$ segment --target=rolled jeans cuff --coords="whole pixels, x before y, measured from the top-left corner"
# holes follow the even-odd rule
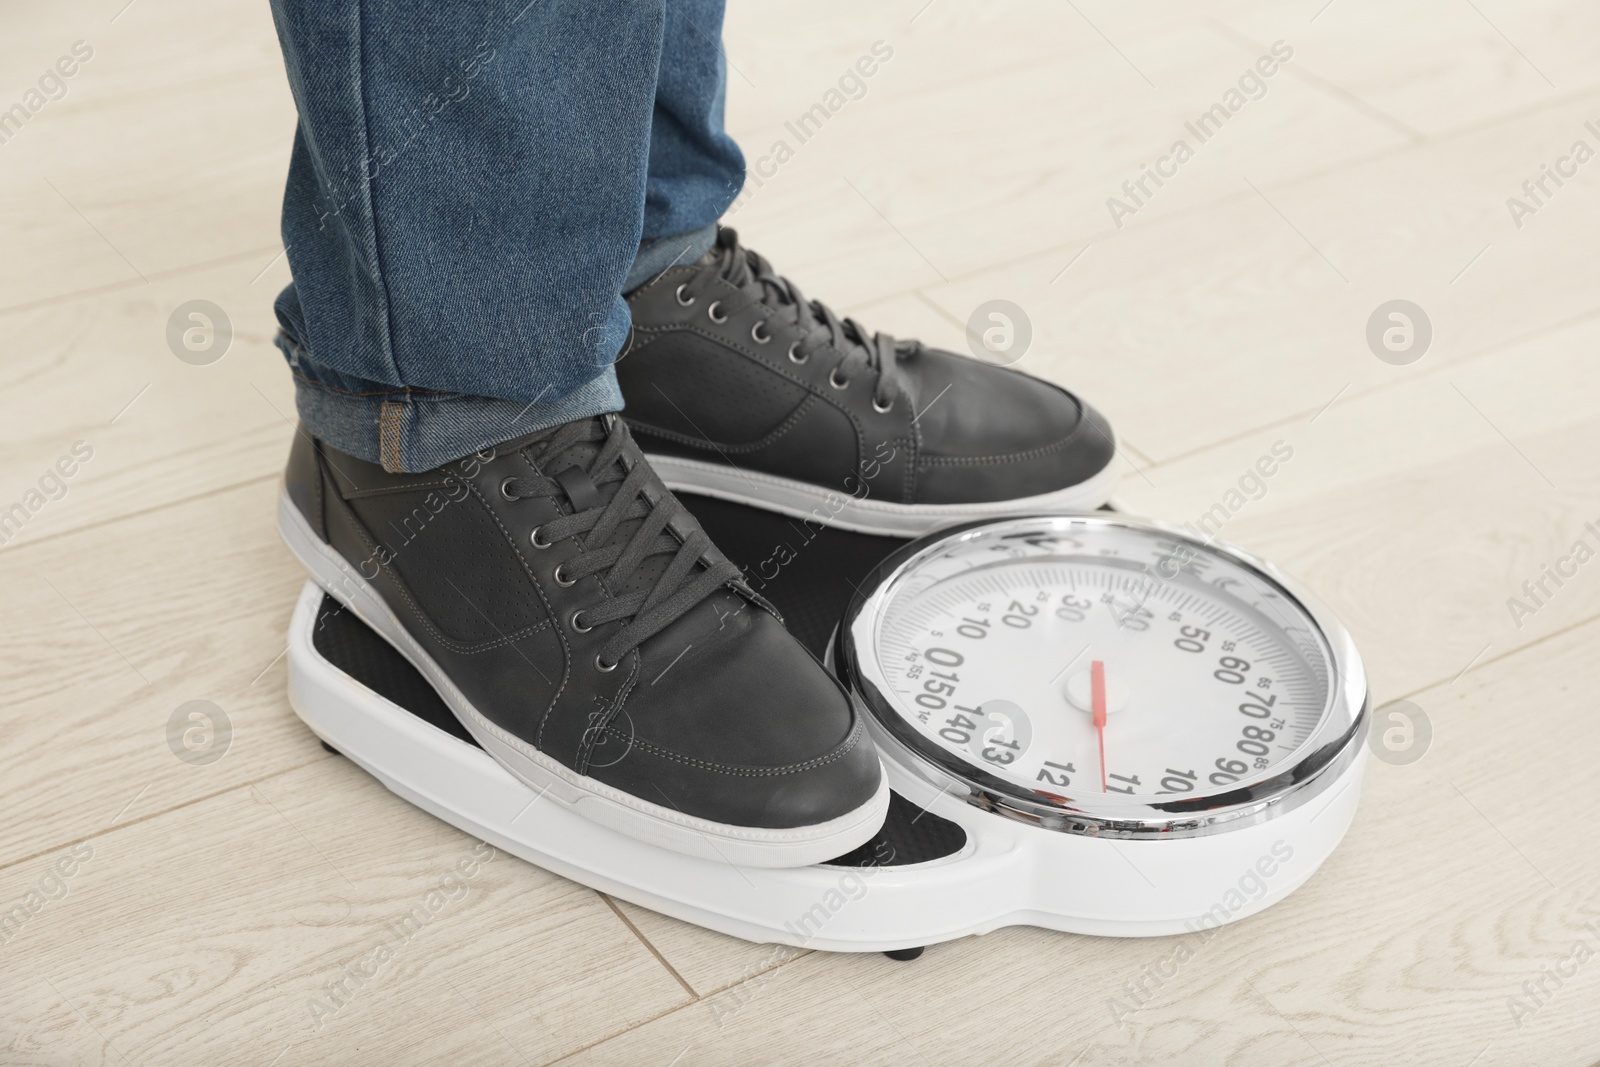
[[[601,375],[557,400],[528,402],[417,389],[387,387],[334,374],[312,364],[301,347],[285,335],[278,337],[295,378],[297,412],[311,435],[348,454],[378,464],[392,472],[424,472],[506,441],[574,420],[622,410],[622,399],[613,368],[607,367]]]

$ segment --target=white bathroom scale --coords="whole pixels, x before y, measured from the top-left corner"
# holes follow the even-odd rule
[[[290,698],[296,712],[327,746],[355,762],[400,797],[506,852],[581,884],[690,923],[755,942],[912,958],[928,945],[1018,924],[1100,936],[1159,936],[1202,930],[1255,915],[1306,882],[1338,844],[1356,812],[1368,719],[1367,677],[1349,635],[1317,597],[1248,552],[1159,523],[1107,512],[1004,518],[950,528],[911,542],[830,529],[725,502],[683,497],[717,543],[860,699],[894,792],[885,826],[872,841],[830,862],[797,869],[746,868],[663,850],[602,827],[542,798],[479,749],[418,671],[386,641],[312,582],[304,586],[290,627]]]

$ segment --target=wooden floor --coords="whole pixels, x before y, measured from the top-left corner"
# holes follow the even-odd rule
[[[272,337],[271,299],[288,278],[276,224],[294,115],[264,0],[86,0],[5,5],[0,20],[0,111],[80,41],[93,55],[0,151],[0,512],[21,501],[31,518],[0,552],[0,907],[26,914],[0,948],[0,1064],[1050,1064],[1565,1065],[1600,1059],[1600,937],[1583,925],[1600,919],[1600,562],[1587,563],[1515,618],[1507,603],[1600,524],[1600,161],[1530,199],[1521,188],[1585,143],[1600,149],[1600,8],[1575,0],[1319,0],[1117,4],[1109,0],[735,1],[727,29],[730,125],[755,165],[782,138],[795,150],[737,205],[740,232],[807,289],[878,328],[959,348],[971,310],[998,297],[1025,309],[1034,339],[1020,366],[1081,389],[1119,428],[1127,508],[1184,522],[1203,515],[1278,441],[1294,455],[1222,533],[1280,562],[1331,600],[1364,650],[1379,703],[1409,698],[1432,719],[1432,747],[1412,765],[1374,763],[1348,840],[1314,879],[1280,906],[1224,932],[1120,1026],[1107,1006],[1164,953],[1162,942],[1103,940],[1019,928],[933,948],[915,964],[750,946],[653,915],[502,856],[335,1013],[311,1005],[475,844],[322,750],[286,704],[284,633],[301,574],[272,527],[293,392]],[[172,309],[195,298],[223,307],[235,331],[225,359],[200,367],[175,359],[164,333]],[[1391,299],[1413,300],[1432,321],[1431,347],[1409,366],[1382,362],[1367,345],[1368,316]],[[199,766],[174,757],[168,721],[196,699],[223,709],[233,731],[224,758]],[[893,51],[866,87],[804,145],[785,129],[879,40]],[[1294,54],[1203,144],[1187,131],[1278,40]],[[1117,221],[1105,203],[1182,137],[1194,155]]]

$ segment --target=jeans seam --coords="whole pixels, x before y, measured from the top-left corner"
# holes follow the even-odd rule
[[[366,165],[362,165],[360,179],[367,216],[367,228],[372,243],[374,284],[377,291],[384,349],[391,375],[396,381],[404,379],[396,362],[391,309],[378,224],[375,190]],[[360,103],[363,161],[370,161],[372,143],[367,72],[368,35],[364,32],[367,0],[357,0],[356,11],[358,40],[357,89]]]
[[[408,405],[386,399],[381,402],[379,412],[379,448],[382,466],[391,473],[405,471],[402,441],[405,429],[406,415],[409,409]]]

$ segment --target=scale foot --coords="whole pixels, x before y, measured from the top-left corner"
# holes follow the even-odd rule
[[[910,948],[884,951],[884,956],[897,961],[910,961],[919,958],[925,951],[924,945]]]
[[[320,741],[322,747],[325,751],[334,755],[343,755],[338,750],[324,740]]]

